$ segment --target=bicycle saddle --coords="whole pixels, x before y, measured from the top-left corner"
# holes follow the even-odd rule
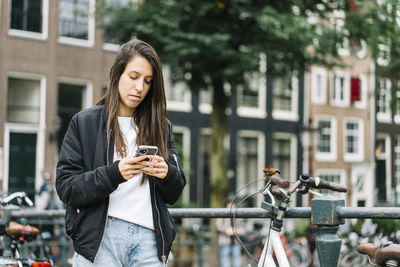
[[[30,236],[34,238],[36,238],[39,233],[39,229],[33,226],[27,225],[23,225],[18,223],[14,221],[11,221],[8,226],[6,233],[9,235],[25,235]]]
[[[387,260],[392,259],[400,260],[400,245],[392,243],[393,242],[389,242],[381,246],[371,243],[367,243],[361,244],[357,246],[356,251],[362,254],[366,254],[370,256],[377,264],[382,264],[387,261]]]

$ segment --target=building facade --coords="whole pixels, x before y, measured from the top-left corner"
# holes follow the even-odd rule
[[[337,49],[340,56],[342,65],[331,68],[319,66],[313,66],[307,76],[307,89],[308,95],[307,100],[309,104],[308,115],[310,123],[314,126],[314,130],[310,135],[310,141],[307,149],[310,161],[308,168],[312,174],[336,183],[345,184],[348,189],[346,197],[346,205],[353,206],[374,206],[375,183],[374,179],[375,164],[374,147],[375,133],[374,110],[375,100],[374,96],[375,76],[373,61],[367,50],[365,43],[359,46],[352,46],[346,39]],[[344,14],[334,12],[330,18],[330,24],[338,30],[344,25]]]
[[[0,176],[2,191],[9,192],[24,190],[33,198],[43,183],[43,172],[49,172],[54,175],[60,145],[70,119],[78,111],[91,106],[102,96],[107,85],[108,73],[119,46],[98,28],[94,15],[95,0],[70,1],[66,0],[32,0],[26,1],[6,0],[0,2]],[[304,80],[302,75],[289,75],[285,77],[268,77],[266,69],[266,58],[260,57],[260,71],[250,75],[253,82],[247,87],[225,88],[231,95],[231,105],[227,113],[229,117],[229,130],[226,140],[228,167],[229,191],[231,196],[248,183],[263,178],[262,168],[270,166],[280,168],[282,176],[293,180],[302,172],[304,156],[302,146],[304,99]],[[173,84],[169,82],[168,67],[164,68],[165,73],[168,115],[174,126],[175,138],[181,153],[189,182],[184,193],[184,202],[190,202],[199,207],[209,207],[210,192],[209,165],[211,92],[201,91],[197,94],[193,93],[183,84]],[[240,192],[244,194],[254,193],[259,188],[253,184]],[[297,198],[297,204],[301,204],[301,198]]]

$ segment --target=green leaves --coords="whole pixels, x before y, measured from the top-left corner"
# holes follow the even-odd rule
[[[281,72],[285,64],[292,68],[301,69],[316,62],[324,64],[326,56],[337,53],[333,41],[338,43],[343,36],[335,35],[336,39],[332,38],[333,30],[328,26],[318,25],[324,29],[317,33],[316,26],[308,22],[310,14],[314,14],[320,18],[324,18],[324,12],[331,11],[330,5],[325,1],[297,1],[291,0],[269,1],[243,0],[222,0],[208,1],[186,0],[177,1],[147,0],[140,4],[112,8],[108,10],[111,20],[104,25],[105,31],[122,42],[134,36],[145,40],[152,44],[159,53],[163,62],[171,66],[171,73],[197,72],[201,70],[205,76],[220,76],[227,82],[232,82],[245,72],[257,71],[259,66],[257,60],[260,53],[266,53],[268,57],[268,72]],[[316,43],[320,44],[310,53],[309,49]],[[187,62],[191,62],[191,68],[187,67]]]

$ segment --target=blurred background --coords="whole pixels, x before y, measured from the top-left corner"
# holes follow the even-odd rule
[[[174,207],[223,207],[226,200],[235,197],[241,199],[257,191],[263,183],[263,168],[271,166],[280,170],[282,177],[294,181],[302,172],[347,185],[346,206],[400,206],[400,22],[400,2],[393,0],[362,1],[350,0],[264,0],[179,0],[0,0],[0,185],[3,192],[26,191],[38,210],[64,208],[54,191],[55,168],[61,143],[70,119],[75,113],[96,103],[107,88],[109,70],[120,45],[132,38],[139,38],[151,44],[159,54],[163,65],[168,115],[174,126],[174,134],[188,181],[182,197]],[[302,236],[308,227],[307,222],[293,220],[287,228]],[[291,206],[308,206],[310,197],[296,195]],[[261,195],[248,199],[241,207],[259,207]],[[207,227],[210,220],[197,220],[186,224]],[[198,260],[181,266],[198,266]],[[193,236],[193,226],[183,239]]]

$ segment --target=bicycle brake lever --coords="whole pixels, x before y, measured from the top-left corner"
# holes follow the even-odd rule
[[[309,192],[310,187],[306,185],[303,185],[297,189],[297,192],[301,194],[305,194]]]

